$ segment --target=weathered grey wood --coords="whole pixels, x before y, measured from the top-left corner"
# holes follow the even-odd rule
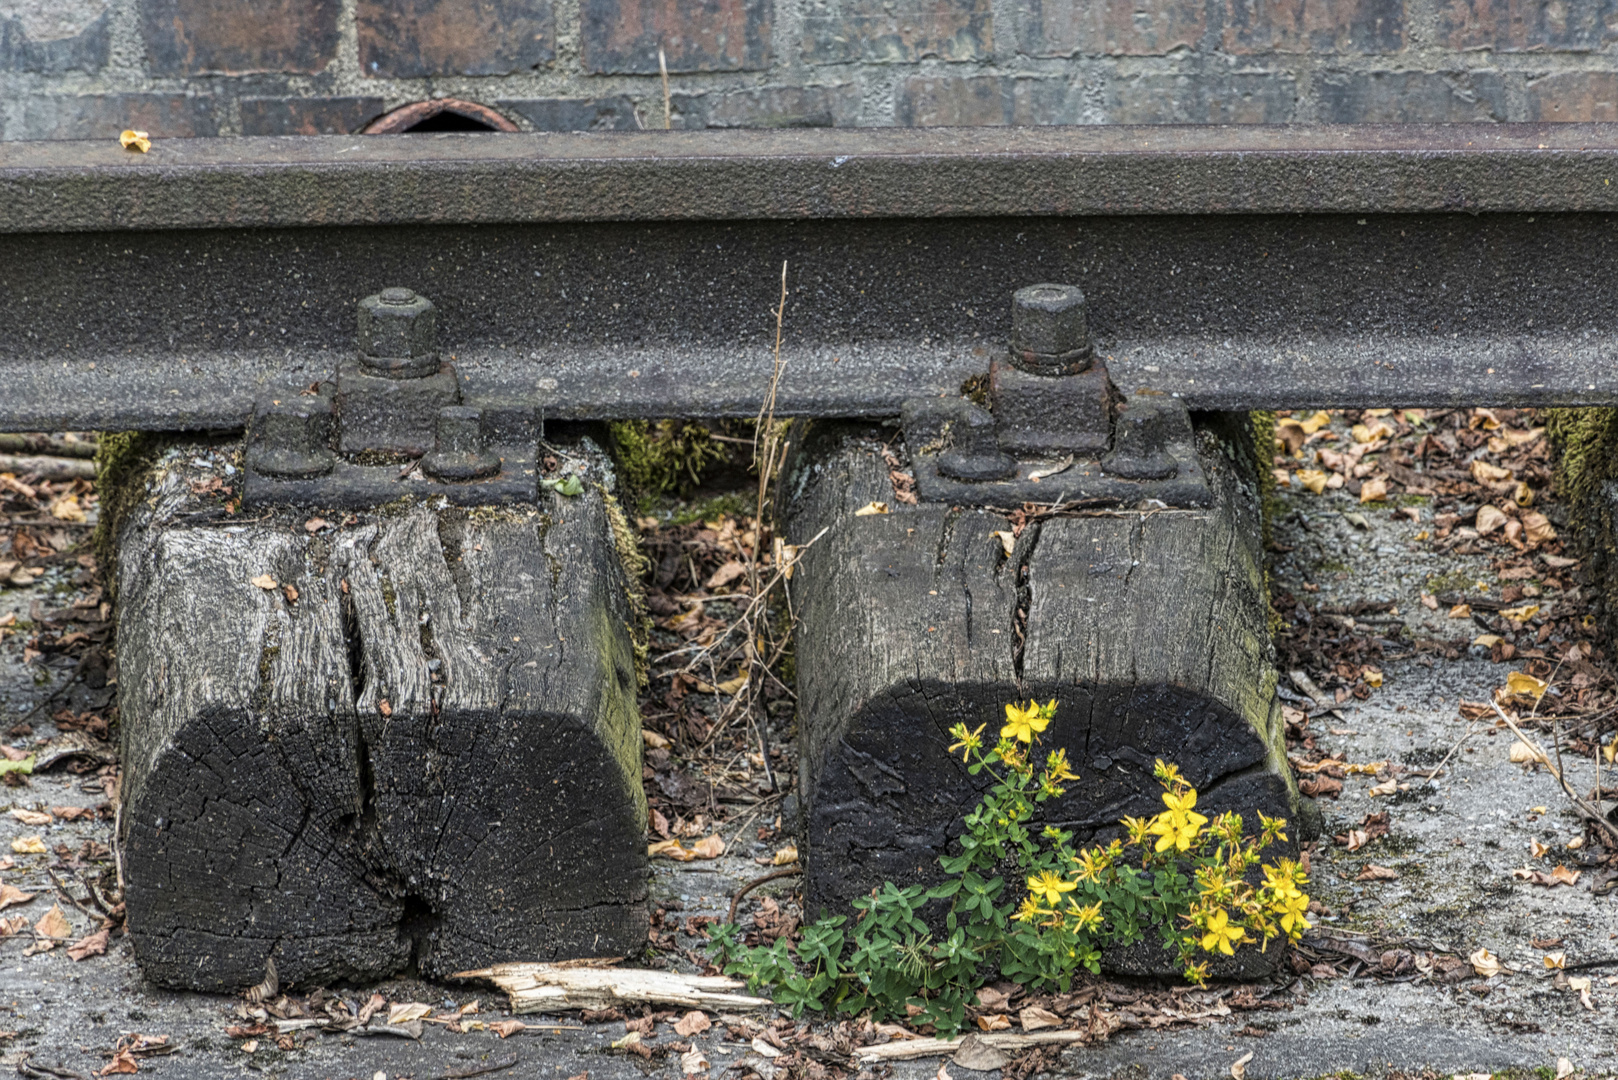
[[[497,511],[415,508],[374,515],[334,533],[306,534],[302,514],[241,527],[196,520],[204,511],[186,492],[187,464],[171,455],[150,498],[122,531],[118,628],[125,779],[123,823],[130,926],[145,975],[163,984],[223,990],[256,983],[273,955],[284,985],[383,976],[414,964],[428,978],[501,961],[623,954],[645,941],[646,862],[634,667],[624,578],[601,495],[547,496],[535,509]],[[263,573],[297,593],[251,584]]]
[[[1008,558],[994,532],[1012,528],[1006,517],[979,509],[900,505],[875,445],[848,426],[821,425],[808,431],[788,475],[787,531],[795,543],[829,530],[806,554],[792,585],[802,618],[796,641],[808,910],[840,909],[886,879],[901,885],[939,880],[936,861],[988,779],[971,777],[947,749],[952,724],[1001,726],[1004,704],[1017,699],[1058,700],[1058,717],[1042,738],[1044,748],[1065,748],[1080,777],[1062,799],[1046,805],[1045,818],[1086,837],[1115,835],[1118,818],[1161,810],[1152,764],[1158,757],[1177,763],[1200,791],[1199,809],[1292,816],[1293,799],[1271,660],[1256,490],[1240,466],[1241,450],[1203,452],[1217,504],[1207,511],[1123,512],[1046,520],[1026,527]],[[872,500],[888,502],[891,514],[855,517],[853,512]],[[1120,966],[1157,967],[1155,960],[1116,959]]]

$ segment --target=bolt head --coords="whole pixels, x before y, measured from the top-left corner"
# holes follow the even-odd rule
[[[1091,348],[1087,322],[1087,305],[1082,291],[1075,286],[1047,283],[1025,287],[1014,293],[1012,340],[1012,354],[1019,368],[1041,374],[1073,374],[1087,366]]]
[[[416,377],[433,374],[439,368],[436,341],[436,309],[430,301],[405,288],[393,287],[359,301],[357,316],[359,356],[366,367],[378,373],[403,378]]]

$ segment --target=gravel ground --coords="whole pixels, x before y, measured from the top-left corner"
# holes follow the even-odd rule
[[[1592,891],[1599,875],[1586,868],[1575,886],[1543,887],[1512,878],[1513,869],[1577,865],[1592,852],[1566,849],[1579,829],[1548,774],[1509,762],[1510,739],[1482,724],[1435,781],[1410,776],[1391,798],[1370,795],[1375,778],[1350,775],[1339,800],[1322,800],[1327,835],[1313,856],[1314,894],[1333,914],[1317,919],[1322,927],[1365,934],[1378,947],[1439,948],[1463,956],[1488,948],[1510,972],[1448,984],[1363,977],[1297,978],[1280,993],[1294,1002],[1291,1010],[1240,1014],[1216,1027],[1121,1034],[1100,1048],[1068,1050],[1061,1071],[1074,1076],[1225,1077],[1242,1057],[1247,1079],[1425,1071],[1442,1074],[1556,1069],[1559,1057],[1592,1074],[1618,1072],[1618,926],[1613,897]],[[551,1031],[535,1028],[503,1040],[488,1031],[451,1034],[430,1026],[421,1041],[311,1035],[286,1052],[265,1039],[251,1055],[224,1033],[240,1004],[234,999],[160,991],[142,982],[125,939],[114,936],[106,954],[75,963],[62,948],[27,956],[31,933],[0,938],[0,1029],[15,1033],[0,1042],[0,1066],[26,1075],[85,1076],[105,1066],[121,1034],[167,1035],[177,1053],[142,1060],[140,1072],[175,1079],[260,1074],[293,1078],[435,1078],[519,1059],[496,1077],[679,1077],[678,1056],[647,1062],[605,1051],[623,1032],[620,1024]],[[1414,631],[1441,638],[1455,637],[1454,627],[1419,602],[1434,577],[1491,582],[1487,557],[1434,556],[1414,537],[1430,524],[1366,512],[1363,529],[1342,515],[1362,510],[1346,493],[1286,494],[1274,540],[1293,549],[1274,566],[1278,588],[1318,585],[1320,601],[1390,600]],[[1486,701],[1512,666],[1469,655],[1450,661],[1427,656],[1387,662],[1381,689],[1311,723],[1322,749],[1345,751],[1348,762],[1387,760],[1429,769],[1473,726],[1458,717],[1458,700]],[[0,880],[39,896],[2,914],[37,921],[53,902],[45,865],[63,862],[74,880],[93,880],[113,863],[85,843],[111,844],[111,821],[101,818],[28,827],[5,810],[102,804],[99,776],[53,770],[23,788],[0,788],[0,854],[25,835],[70,848],[72,858],[16,854]],[[0,620],[13,611],[20,623],[0,640],[0,713],[11,723],[69,675],[71,662],[24,666],[21,651],[36,604],[64,606],[78,587],[67,565],[24,587],[0,590]],[[709,864],[658,864],[653,898],[682,904],[681,915],[722,915],[735,884],[761,872],[745,852]],[[459,1006],[478,998],[484,1019],[500,1019],[499,996],[488,988],[396,982],[341,991],[362,1001],[373,988],[393,999]],[[1533,939],[1562,938],[1567,965],[1614,961],[1576,974],[1590,977],[1589,1007],[1548,972]],[[720,1025],[697,1040],[718,1073],[746,1057],[767,1077],[770,1067]],[[1352,853],[1328,839],[1382,809],[1390,813],[1390,834]],[[76,711],[105,704],[108,691],[76,687],[65,700]],[[62,904],[75,938],[96,929],[90,915]],[[897,1076],[932,1077],[939,1060],[896,1065]],[[1368,863],[1394,870],[1397,880],[1357,881]],[[1573,766],[1581,788],[1594,783],[1587,762]],[[1547,846],[1545,857],[1530,857],[1531,839]],[[36,716],[36,738],[55,734]],[[761,890],[785,895],[791,880]],[[976,1075],[951,1064],[955,1077]]]

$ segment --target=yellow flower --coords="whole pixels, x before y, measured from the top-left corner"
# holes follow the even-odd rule
[[[1064,749],[1059,749],[1050,753],[1047,760],[1046,770],[1052,781],[1058,782],[1076,780],[1080,777],[1072,772]]]
[[[1161,852],[1171,848],[1181,852],[1187,851],[1209,819],[1193,811],[1198,793],[1193,789],[1188,789],[1183,795],[1177,795],[1171,792],[1165,792],[1162,798],[1168,810],[1153,819],[1147,831],[1160,837],[1154,849]]]
[[[963,752],[963,760],[969,760],[971,753],[982,747],[981,735],[987,724],[982,724],[974,731],[968,732],[964,722],[953,727],[950,733],[959,740],[948,748],[948,752],[952,754],[959,749]]]
[[[1066,881],[1052,872],[1044,871],[1036,877],[1027,878],[1027,886],[1032,897],[1037,898],[1043,897],[1046,903],[1053,904],[1059,903],[1062,894],[1076,889],[1076,883]]]
[[[1300,893],[1283,898],[1280,908],[1282,931],[1294,938],[1313,925],[1305,918],[1310,900],[1307,896]]]
[[[1036,898],[1030,894],[1022,903],[1013,918],[1017,921],[1030,922],[1043,913],[1039,906]]]
[[[1145,842],[1147,836],[1151,834],[1149,821],[1140,818],[1126,816],[1121,819],[1121,823],[1125,830],[1130,844],[1141,844]]]
[[[1296,865],[1289,860],[1283,860],[1280,866],[1267,866],[1262,867],[1265,878],[1264,887],[1269,888],[1280,898],[1290,898],[1302,895],[1297,883]]]
[[[1245,936],[1245,932],[1240,926],[1230,926],[1228,913],[1222,908],[1217,910],[1208,918],[1205,928],[1205,933],[1201,940],[1201,946],[1204,951],[1212,952],[1217,951],[1227,955],[1234,955],[1233,944],[1241,942]]]
[[[1030,701],[1026,707],[1020,707],[1010,703],[1005,706],[1007,722],[1002,728],[1000,734],[1002,738],[1015,739],[1025,743],[1031,743],[1035,734],[1043,732],[1050,722],[1050,716],[1035,703]],[[1054,710],[1054,699],[1050,709]]]
[[[1079,865],[1078,879],[1082,881],[1098,881],[1100,874],[1111,866],[1112,860],[1108,852],[1095,849],[1086,849],[1073,859]]]
[[[1102,921],[1101,910],[1102,902],[1098,901],[1090,905],[1075,909],[1073,913],[1074,921],[1074,928],[1081,931],[1101,926]]]

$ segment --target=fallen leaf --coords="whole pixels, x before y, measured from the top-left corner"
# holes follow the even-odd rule
[[[1348,830],[1346,845],[1347,850],[1351,852],[1355,851],[1369,843],[1370,838],[1366,830]]]
[[[121,1074],[132,1074],[138,1072],[138,1064],[128,1051],[121,1051],[104,1068],[98,1071],[95,1075],[102,1076]]]
[[[798,861],[799,854],[795,844],[788,844],[775,852],[771,861],[772,865],[779,866],[788,865]]]
[[[935,1074],[934,1080],[953,1080],[952,1076],[947,1069],[947,1062],[941,1063]]]
[[[1343,519],[1351,525],[1362,530],[1367,530],[1370,528],[1368,519],[1364,515],[1350,512],[1342,515]]]
[[[1296,475],[1306,490],[1317,495],[1322,494],[1327,484],[1328,476],[1324,471],[1310,469],[1298,470]]]
[[[1009,1017],[1004,1013],[980,1016],[976,1018],[977,1025],[983,1032],[989,1032],[1009,1029],[1011,1025]]]
[[[1063,1023],[1062,1017],[1046,1009],[1036,1006],[1029,1006],[1022,1009],[1019,1014],[1019,1022],[1024,1032],[1037,1030],[1048,1027],[1060,1027]]]
[[[746,574],[746,565],[738,560],[730,560],[723,564],[709,576],[705,583],[705,589],[719,589]]]
[[[1288,418],[1287,423],[1294,424],[1299,427],[1307,434],[1313,434],[1330,423],[1330,414],[1324,411],[1318,410],[1310,416],[1302,420]]]
[[[1452,606],[1447,616],[1452,619],[1463,619],[1470,618],[1472,612],[1469,604],[1462,603]]]
[[[1550,850],[1548,846],[1536,839],[1530,838],[1530,853],[1532,858],[1538,858],[1542,857]]]
[[[1507,970],[1500,962],[1498,957],[1487,949],[1481,948],[1469,955],[1468,959],[1477,975],[1486,978],[1490,978]]]
[[[693,1010],[688,1012],[673,1025],[674,1030],[680,1037],[688,1039],[711,1028],[712,1024],[705,1013],[699,1010]]]
[[[700,1048],[692,1047],[691,1049],[681,1054],[679,1058],[683,1075],[692,1075],[704,1072],[710,1068],[710,1064]]]
[[[1397,779],[1390,777],[1385,781],[1373,786],[1368,789],[1369,794],[1374,797],[1379,796],[1392,796],[1398,793],[1398,788]]]
[[[725,852],[725,844],[719,835],[716,833],[704,838],[693,845],[692,852],[697,857],[705,859],[717,858]]]
[[[991,532],[991,538],[998,540],[1005,556],[1011,557],[1015,549],[1016,537],[1013,532],[1005,530]]]
[[[1566,956],[1565,952],[1552,952],[1544,955],[1542,959],[1545,967],[1548,970],[1564,969],[1566,964]]]
[[[299,592],[292,584],[285,584],[280,587],[288,603],[295,603],[299,597]]]
[[[1522,764],[1539,763],[1545,760],[1543,752],[1529,746],[1521,741],[1517,741],[1512,744],[1509,751],[1509,758],[1512,763]]]
[[[104,954],[107,948],[110,931],[103,929],[82,938],[69,947],[66,951],[68,956],[74,961],[81,961],[91,956]]]
[[[672,744],[670,740],[659,733],[643,728],[641,733],[644,745],[656,749],[669,749]]]
[[[1580,876],[1581,871],[1571,870],[1567,866],[1558,864],[1549,874],[1554,883],[1575,886]]]
[[[1233,1080],[1245,1080],[1245,1067],[1251,1061],[1254,1056],[1254,1052],[1249,1051],[1234,1062],[1230,1067],[1229,1071]]]
[[[1559,1057],[1555,1076],[1554,1080],[1566,1080],[1566,1078],[1572,1076],[1576,1070],[1569,1059],[1565,1057]]]
[[[1472,461],[1470,468],[1471,474],[1475,481],[1481,484],[1489,484],[1513,478],[1511,470],[1494,465],[1479,458]]]
[[[330,524],[323,518],[316,516],[305,521],[304,526],[305,530],[311,534],[319,531]]]
[[[1535,545],[1556,539],[1557,533],[1545,515],[1536,511],[1526,511],[1519,516],[1524,529],[1524,540],[1531,545]],[[1554,567],[1563,561],[1552,562],[1553,556],[1545,556],[1546,562]]]
[[[17,808],[10,811],[11,816],[26,825],[35,826],[43,826],[50,825],[53,820],[52,815],[46,812],[40,812]]]
[[[1581,1005],[1588,1010],[1594,1011],[1594,1006],[1590,996],[1592,981],[1590,977],[1569,977],[1568,982],[1568,987],[1579,994]]]
[[[249,580],[250,584],[267,591],[272,591],[278,588],[278,584],[272,576],[268,574],[262,574]]]
[[[1499,612],[1503,617],[1520,622],[1526,621],[1539,612],[1540,606],[1535,603],[1514,608],[1503,609]]]
[[[1377,669],[1367,667],[1363,669],[1362,676],[1367,684],[1373,688],[1379,688],[1383,685],[1384,679],[1383,673]]]
[[[431,1014],[431,1006],[423,1003],[408,1002],[391,1004],[386,1023],[390,1025],[404,1025],[414,1020],[418,1020]]]
[[[774,1058],[781,1055],[781,1051],[761,1037],[754,1037],[751,1041],[751,1049],[765,1058]]]
[[[0,884],[0,910],[13,906],[17,906],[29,903],[34,899],[36,894],[26,893],[14,886],[7,884]]]
[[[1478,509],[1474,526],[1477,533],[1482,537],[1500,529],[1509,519],[1506,514],[1493,506],[1486,504]]]
[[[489,1029],[503,1039],[526,1030],[527,1025],[521,1021],[510,1019],[511,1020],[495,1021],[488,1024]],[[633,1033],[635,1041],[639,1042],[639,1033]],[[613,1043],[614,1048],[618,1048],[620,1043]]]
[[[49,509],[51,516],[60,520],[83,524],[87,519],[86,513],[81,507],[76,497],[70,495],[59,498],[51,503]]]
[[[1507,689],[1510,694],[1520,696],[1529,697],[1536,701],[1542,698],[1549,686],[1546,682],[1520,671],[1513,671],[1507,675]]]
[[[1477,646],[1492,649],[1494,645],[1501,644],[1504,639],[1498,635],[1492,634],[1482,634],[1474,638],[1471,644]]]
[[[1387,500],[1387,482],[1381,478],[1368,479],[1362,484],[1359,499],[1360,503],[1366,503]]]
[[[854,512],[854,516],[862,516],[885,515],[891,512],[886,502],[878,501],[871,501]]]
[[[648,857],[653,858],[661,856],[682,862],[688,862],[693,860],[697,857],[693,852],[683,846],[678,839],[670,839],[651,844],[648,849]]]
[[[55,904],[34,926],[35,932],[44,937],[55,939],[64,940],[71,936],[71,926],[59,904]]]
[[[127,150],[144,154],[148,152],[152,145],[147,132],[131,129],[125,129],[119,136],[120,145]]]
[[[1364,881],[1397,880],[1400,875],[1392,869],[1374,864],[1367,864],[1355,880]]]
[[[19,837],[12,840],[10,847],[13,852],[19,854],[45,854],[49,851],[40,837],[34,836]]]

